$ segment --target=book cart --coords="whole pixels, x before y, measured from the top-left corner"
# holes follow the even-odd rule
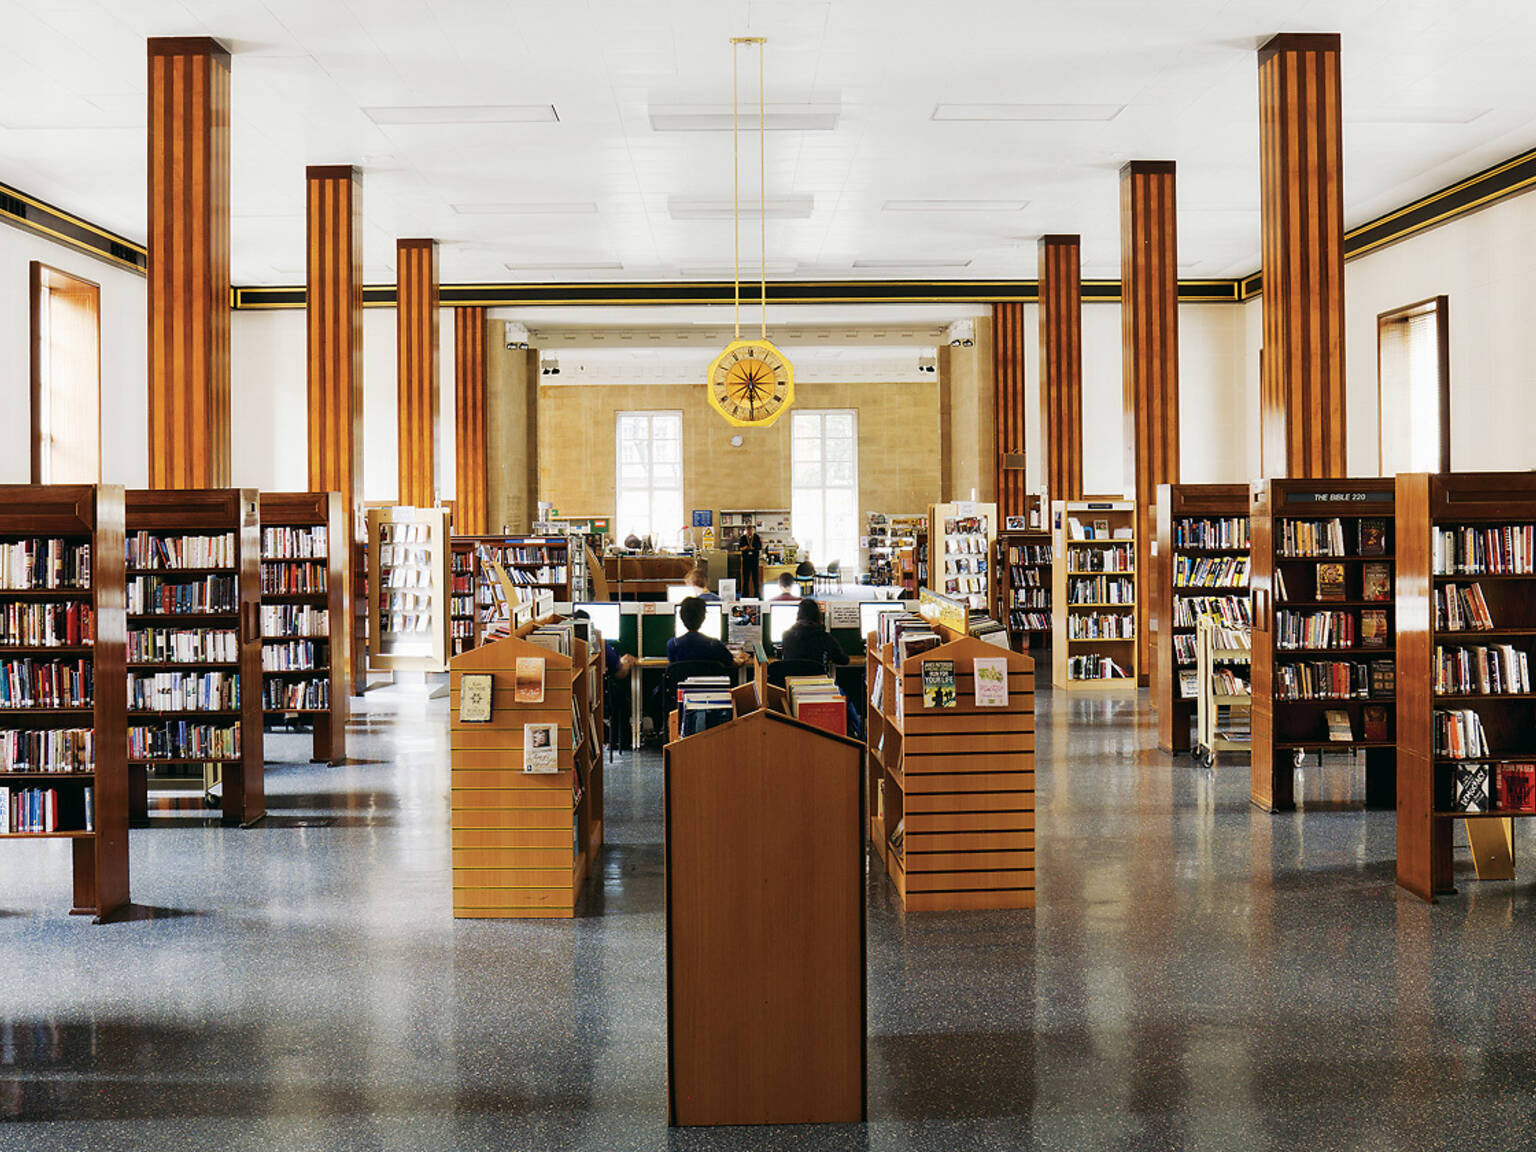
[[[1397,883],[1427,901],[1454,891],[1452,844],[1453,821],[1463,820],[1479,879],[1514,878],[1513,818],[1536,816],[1536,698],[1529,675],[1536,629],[1536,473],[1467,473],[1463,474],[1401,474],[1396,478],[1398,611],[1397,651]]]
[[[1134,539],[1136,507],[1133,502],[1119,500],[1053,501],[1052,684],[1071,691],[1133,689],[1138,685],[1138,611]]]
[[[1395,700],[1394,615],[1394,482],[1391,478],[1258,480],[1250,494],[1252,626],[1251,673],[1252,717],[1251,803],[1271,813],[1294,808],[1294,771],[1310,753],[1338,752],[1365,756],[1365,805],[1391,808],[1395,789],[1395,748],[1391,718]],[[1367,598],[1367,567],[1385,573],[1385,595]],[[1367,710],[1382,718],[1380,731],[1366,735]],[[1362,625],[1374,618],[1380,629],[1367,637]]]
[[[71,843],[73,875],[72,913],[109,920],[129,902],[128,773],[126,759],[125,668],[124,489],[113,485],[4,485],[0,487],[0,657],[7,689],[0,715],[0,788],[5,790],[0,840],[65,839]],[[9,689],[12,679],[28,688],[17,697]]]
[[[672,1125],[856,1123],[866,1119],[865,870],[860,745],[769,708],[753,708],[751,684],[732,693],[737,718],[665,745],[668,1110]]]
[[[340,764],[346,760],[346,730],[352,679],[351,553],[339,492],[270,493],[260,494],[262,615],[262,703],[268,721],[306,715],[313,726],[313,761]]]
[[[1153,690],[1153,704],[1158,714],[1158,746],[1166,752],[1190,751],[1191,722],[1195,719],[1197,694],[1196,627],[1201,616],[1215,616],[1238,628],[1250,622],[1248,569],[1250,557],[1249,487],[1241,484],[1159,484],[1156,507],[1157,547],[1149,580],[1157,586]]]
[[[1050,532],[1041,529],[1022,531],[1016,530],[1000,532],[996,538],[994,564],[996,601],[992,609],[993,614],[1008,630],[1014,650],[1025,651],[1043,646],[1050,640],[1052,625],[1053,552]]]
[[[1196,626],[1197,666],[1196,737],[1192,753],[1196,760],[1212,768],[1222,752],[1248,753],[1251,747],[1251,692],[1237,668],[1246,668],[1251,650],[1249,629],[1232,627],[1213,616],[1201,615]]]
[[[597,860],[603,841],[603,652],[600,645],[575,638],[569,657],[525,639],[543,620],[522,624],[509,635],[455,657],[450,666],[451,827],[453,910],[455,918],[572,918],[585,880]],[[557,772],[525,773],[524,725],[558,724]],[[490,720],[469,723],[461,717],[463,676],[478,673],[493,676]],[[543,702],[519,702],[516,697],[517,660],[521,657],[543,661]]]
[[[371,668],[390,671],[443,672],[448,665],[449,563],[448,511],[443,507],[425,508],[391,506],[368,509],[369,618],[369,661]]]
[[[137,824],[147,823],[149,788],[201,795],[205,804],[220,806],[223,824],[248,827],[265,816],[263,726],[259,495],[255,489],[127,490],[125,499],[128,676],[131,690],[144,698],[128,711],[130,819]],[[197,564],[199,541],[230,540],[233,552],[217,564]],[[172,692],[174,702],[151,703],[148,692]]]
[[[964,632],[964,604],[948,601],[959,612],[946,623],[930,615],[930,622],[945,642],[899,662],[894,646],[872,633],[866,638],[866,681],[870,695],[866,718],[866,771],[871,842],[908,911],[1034,907],[1035,899],[1034,663],[1028,656],[977,639]],[[1007,657],[1008,706],[979,708],[975,702],[974,658]],[[922,664],[930,659],[954,662],[956,700],[952,708],[924,708]],[[924,589],[924,604],[944,600]]]

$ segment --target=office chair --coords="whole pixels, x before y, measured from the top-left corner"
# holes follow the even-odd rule
[[[734,666],[706,660],[680,661],[669,664],[665,670],[654,701],[658,706],[653,714],[656,729],[665,742],[667,728],[667,713],[677,708],[677,691],[682,682],[694,676],[725,676],[734,682],[735,676]]]
[[[798,676],[817,676],[825,674],[825,668],[821,662],[813,661],[780,659],[769,662],[766,669],[766,679],[769,684],[783,688],[786,678]]]
[[[832,560],[825,571],[818,572],[813,570],[813,587],[819,591],[825,586],[829,591],[834,587],[840,592],[843,586],[840,568],[840,560]]]

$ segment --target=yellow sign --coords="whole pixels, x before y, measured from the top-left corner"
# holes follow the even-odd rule
[[[937,593],[926,587],[919,589],[919,614],[930,621],[935,622],[961,634],[968,634],[968,608],[964,602]]]

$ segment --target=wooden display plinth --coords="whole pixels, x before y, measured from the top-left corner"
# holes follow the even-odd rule
[[[450,667],[453,912],[456,918],[570,918],[603,842],[602,748],[585,732],[578,738],[574,730],[572,696],[580,716],[590,716],[598,734],[602,729],[602,651],[579,640],[570,658],[522,639],[535,626],[530,623],[508,637],[455,657]],[[537,774],[524,773],[524,724],[559,724],[558,772]],[[493,676],[492,714],[489,722],[469,723],[460,720],[461,683],[464,673],[487,673]],[[517,703],[513,695],[517,657],[537,657],[546,661],[543,703]]]
[[[860,1122],[865,1118],[865,994],[864,869],[859,745],[770,710],[758,710],[719,727],[673,742],[665,748],[668,999],[669,1120],[676,1125]]]

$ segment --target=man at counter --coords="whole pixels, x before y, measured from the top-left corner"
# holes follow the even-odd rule
[[[763,542],[752,521],[748,520],[739,539],[740,571],[740,596],[745,599],[758,598],[761,594],[761,561],[763,549]]]

